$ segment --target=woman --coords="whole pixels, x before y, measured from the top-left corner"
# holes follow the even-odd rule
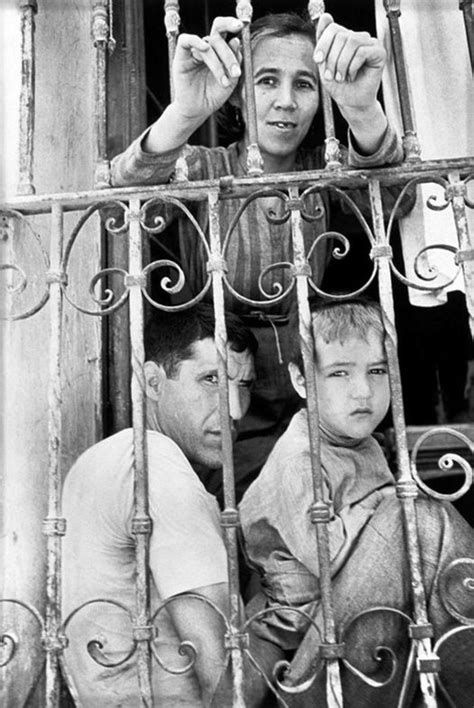
[[[265,15],[250,25],[256,105],[258,142],[266,173],[324,168],[324,148],[304,149],[304,143],[319,108],[319,80],[329,92],[349,126],[349,149],[343,149],[343,161],[360,168],[399,162],[403,156],[400,141],[388,123],[377,96],[386,54],[381,44],[365,32],[353,32],[333,22],[330,14],[322,14],[315,34],[312,24],[291,13]],[[207,38],[186,34],[179,36],[173,65],[174,99],[157,121],[124,152],[112,161],[112,177],[114,186],[165,183],[173,178],[176,160],[183,153],[191,180],[245,175],[249,134],[243,122],[240,138],[228,147],[209,148],[186,145],[189,138],[205,120],[227,103],[245,116],[245,101],[242,84],[240,33],[243,23],[233,17],[217,17]],[[227,305],[243,316],[252,327],[259,342],[256,385],[249,414],[245,417],[235,449],[236,482],[238,499],[257,474],[278,437],[282,433],[298,404],[287,375],[287,317],[291,302],[290,296],[270,307],[256,307],[243,303],[228,294]],[[225,255],[230,285],[241,295],[259,301],[266,300],[259,286],[259,277],[269,265],[293,260],[289,222],[280,225],[268,219],[268,214],[276,216],[285,209],[281,199],[272,197],[251,201],[230,238]],[[200,292],[207,277],[204,253],[189,220],[180,219],[180,260],[193,296]],[[304,224],[303,233],[307,254],[316,237],[327,230],[331,210],[344,208],[336,194],[326,190],[309,198],[304,208],[316,218]],[[275,293],[277,285],[288,286],[292,277],[288,266],[269,270],[261,281],[266,294]],[[313,250],[310,259],[313,281],[319,285],[325,265],[327,241]],[[220,201],[221,234],[225,234],[240,203],[230,199]],[[195,214],[204,232],[208,234],[207,203],[195,204]],[[349,193],[361,208],[368,212],[368,194],[354,190]],[[387,190],[388,209],[394,200]]]

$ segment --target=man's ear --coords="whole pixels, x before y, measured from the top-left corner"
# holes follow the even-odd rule
[[[150,360],[144,362],[145,392],[146,396],[152,400],[158,401],[161,391],[164,379],[166,378],[166,374],[162,366],[159,365],[155,362]]]
[[[296,364],[291,361],[288,366],[289,373],[292,384],[295,390],[301,398],[306,399],[306,395],[305,378]]]

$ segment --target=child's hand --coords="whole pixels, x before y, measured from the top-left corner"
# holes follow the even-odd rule
[[[241,73],[241,63],[240,40],[234,37],[227,42],[226,35],[240,32],[243,26],[241,21],[232,17],[217,17],[212,24],[210,35],[204,38],[189,34],[181,34],[178,39],[173,65],[174,99],[173,103],[183,118],[201,123],[223,105],[234,91]]]
[[[344,113],[352,111],[360,112],[373,107],[381,81],[382,71],[386,61],[386,53],[380,41],[372,37],[366,32],[355,32],[335,23],[331,15],[325,12],[319,20],[317,28],[317,43],[315,49],[314,58],[318,66],[322,83]]]

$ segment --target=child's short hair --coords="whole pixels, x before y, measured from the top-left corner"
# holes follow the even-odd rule
[[[377,302],[362,298],[353,298],[345,300],[331,300],[317,296],[309,298],[310,311],[312,318],[314,336],[319,335],[327,344],[334,341],[345,342],[351,335],[367,340],[368,332],[373,331],[383,339],[384,333],[382,310]],[[293,335],[291,339],[292,347],[290,354],[290,361],[298,366],[301,372],[303,365],[298,332],[298,315],[296,307],[291,314],[291,324]]]

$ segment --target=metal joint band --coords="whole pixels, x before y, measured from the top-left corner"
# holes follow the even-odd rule
[[[237,509],[224,509],[221,514],[221,523],[222,527],[229,528],[236,527],[236,528],[240,526],[240,522],[239,513]]]
[[[69,641],[65,634],[59,632],[56,634],[50,634],[44,633],[41,640],[42,645],[46,652],[61,652],[68,647]]]
[[[64,536],[66,533],[66,529],[67,523],[65,518],[47,518],[43,520],[43,534],[47,536]]]
[[[302,198],[289,198],[286,203],[286,207],[287,206],[289,210],[296,211],[301,211],[303,207],[303,203],[301,199]]]
[[[249,649],[249,637],[248,633],[239,633],[241,632],[231,633],[230,632],[225,634],[225,648],[231,650],[242,649],[240,650]]]
[[[135,641],[140,642],[145,642],[152,641],[155,637],[155,631],[153,625],[139,626],[134,625],[133,630],[133,636]]]
[[[48,271],[46,275],[46,282],[49,284],[58,283],[66,285],[68,284],[68,278],[67,273],[60,271]]]
[[[141,288],[145,288],[147,283],[146,276],[143,274],[135,275],[127,274],[124,278],[124,283],[126,287],[130,287],[137,286]]]
[[[208,273],[210,274],[214,272],[222,273],[222,274],[227,272],[227,265],[225,259],[219,254],[211,254],[206,267]]]
[[[231,193],[233,190],[234,181],[234,177],[233,175],[229,175],[227,176],[221,177],[219,180],[219,188],[221,192],[227,193]]]
[[[310,520],[312,524],[323,523],[328,523],[330,519],[331,515],[331,510],[329,505],[323,502],[316,502],[312,504],[309,511],[310,515]]]
[[[417,487],[415,482],[411,480],[407,480],[405,481],[400,481],[396,483],[396,490],[398,498],[415,498],[418,496],[418,492]]]
[[[455,261],[456,265],[460,264],[464,262],[474,260],[474,249],[467,249],[465,250],[458,250],[455,255]]]
[[[20,0],[19,7],[20,5],[20,9],[31,8],[36,14],[38,10],[37,0]]]
[[[323,644],[319,645],[319,654],[322,659],[327,659],[331,660],[344,658],[345,654],[345,644],[335,644]]]
[[[147,535],[151,534],[152,528],[152,522],[150,517],[141,517],[132,519],[131,530],[132,534],[147,534]]]
[[[460,181],[447,186],[445,192],[446,198],[449,202],[453,197],[462,197],[464,198],[467,194],[467,187],[464,182]]]
[[[312,273],[311,268],[308,262],[304,260],[304,262],[293,264],[291,268],[291,272],[293,276],[300,276],[311,277]]]
[[[381,258],[393,258],[393,251],[391,245],[376,245],[371,248],[370,255],[370,259],[375,260]]]
[[[409,636],[413,639],[420,640],[434,637],[434,633],[433,626],[429,623],[425,624],[413,624],[409,626]]]
[[[441,667],[439,656],[433,655],[429,658],[417,658],[417,668],[418,672],[425,673],[438,673]]]

